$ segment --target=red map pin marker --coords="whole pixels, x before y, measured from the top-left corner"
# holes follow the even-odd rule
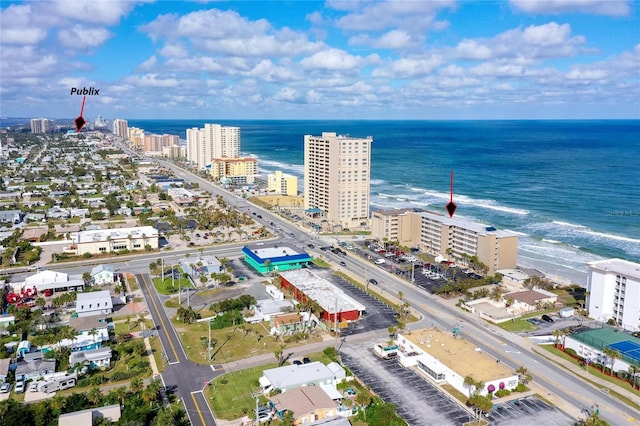
[[[457,208],[456,204],[453,201],[453,171],[451,171],[450,174],[450,202],[446,205],[446,209],[449,214],[450,218],[452,218]]]
[[[86,121],[83,117],[83,112],[86,99],[86,95],[83,98],[80,114],[74,121],[76,127],[76,131],[79,132],[86,123]]]

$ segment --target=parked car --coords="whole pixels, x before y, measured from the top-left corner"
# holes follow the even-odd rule
[[[555,321],[549,315],[545,314],[541,316],[542,320],[548,323],[552,323]]]
[[[11,387],[11,385],[10,384],[5,382],[1,385],[0,386],[0,393],[7,393],[10,391]]]
[[[25,382],[23,381],[17,381],[15,387],[14,392],[17,393],[23,393],[25,390]]]
[[[311,362],[310,358],[306,357],[303,358],[303,363],[306,364],[310,363]]]
[[[375,260],[375,264],[381,265],[385,263],[385,259],[381,258],[379,258]]]
[[[32,382],[29,387],[29,391],[32,392],[37,392],[38,390],[38,382]]]
[[[293,363],[293,365],[302,365],[302,362],[299,360],[294,360]]]

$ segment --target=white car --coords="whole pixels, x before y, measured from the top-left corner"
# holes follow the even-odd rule
[[[37,392],[38,390],[38,382],[33,382],[30,384],[29,391],[32,392]]]
[[[3,382],[1,386],[0,384],[0,393],[7,393],[10,391],[11,387],[11,385],[10,384],[5,382],[4,384]]]
[[[376,259],[374,263],[380,265],[384,264],[385,263],[385,259],[381,258],[377,258],[379,259]]]
[[[15,387],[14,392],[17,393],[23,393],[25,389],[25,382],[23,381],[17,381]]]

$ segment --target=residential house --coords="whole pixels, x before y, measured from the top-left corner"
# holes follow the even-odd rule
[[[509,305],[512,310],[520,312],[530,312],[539,309],[546,304],[555,305],[558,297],[554,293],[539,289],[534,290],[527,290],[511,293],[504,294],[502,297],[505,302]]]
[[[3,383],[7,381],[7,378],[10,366],[11,360],[10,358],[3,358],[1,359],[0,360],[0,383]]]
[[[11,224],[16,225],[22,222],[24,214],[19,210],[4,210],[0,212],[0,223],[5,224]]]
[[[18,363],[15,373],[16,380],[39,380],[43,376],[54,373],[56,361],[54,360],[37,360],[39,361],[27,362],[22,362]]]
[[[15,317],[12,315],[0,315],[0,330],[4,330],[10,326],[15,324]]]
[[[214,256],[199,256],[196,258],[184,258],[179,261],[179,263],[185,273],[189,274],[196,283],[197,279],[200,275],[204,275],[208,277],[213,273],[218,274],[223,272],[221,262]]]
[[[295,364],[264,370],[263,375],[259,379],[259,383],[264,393],[267,393],[275,389],[279,389],[283,392],[300,387],[313,385],[320,386],[324,384],[331,385],[335,385],[344,379],[346,374],[343,368],[338,365],[333,365],[329,368],[320,362],[313,362],[296,366]]]
[[[277,411],[281,415],[286,411],[291,411],[293,415],[295,425],[307,424],[313,422],[330,418],[338,415],[338,406],[327,394],[320,386],[306,386],[286,391],[269,398]]]
[[[304,323],[302,315],[296,312],[290,313],[283,313],[271,316],[271,327],[270,331],[271,335],[290,335],[302,330]]]
[[[107,347],[103,347],[99,348],[72,352],[69,357],[69,365],[73,366],[79,363],[95,368],[108,368],[110,364],[112,352],[111,348]]]
[[[102,347],[102,343],[109,341],[109,330],[113,328],[111,323],[108,323],[104,317],[94,316],[88,316],[84,317],[72,317],[69,321],[69,326],[75,331],[76,335],[73,339],[63,339],[53,346],[60,347],[71,347],[72,351],[88,350]]]
[[[47,211],[47,217],[51,219],[68,219],[70,216],[69,211],[66,209],[61,208],[57,207],[53,207],[48,210]]]
[[[101,290],[103,291],[78,293],[76,299],[76,313],[78,317],[92,316],[97,315],[110,315],[113,311],[113,305],[111,295],[109,290]]]
[[[113,268],[108,265],[99,265],[91,269],[91,273],[94,285],[106,285],[114,283],[114,275]]]
[[[66,426],[89,425],[96,424],[101,419],[107,419],[110,423],[114,423],[118,422],[121,416],[121,408],[120,404],[114,404],[112,405],[88,409],[62,414],[60,415],[58,421],[58,426]]]
[[[258,300],[255,305],[250,308],[254,311],[254,316],[246,319],[249,322],[257,323],[263,321],[271,321],[273,316],[289,312],[295,311],[295,304],[290,299],[265,299],[261,300]]]
[[[88,209],[84,208],[73,208],[69,210],[69,213],[71,217],[77,217],[84,218],[90,215],[90,213]]]

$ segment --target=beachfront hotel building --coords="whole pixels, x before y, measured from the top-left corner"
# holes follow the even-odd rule
[[[343,228],[356,228],[369,225],[370,185],[370,166],[372,137],[357,138],[324,131],[321,136],[304,135],[304,197],[305,209],[313,209],[318,208],[333,227],[337,225]]]
[[[236,158],[215,158],[211,159],[210,170],[210,174],[215,181],[226,181],[226,183],[231,183],[240,185],[253,183],[257,174],[257,161],[255,158],[247,157],[238,157]]]
[[[212,159],[217,158],[238,158],[240,150],[240,127],[230,127],[207,123],[204,128],[195,128],[187,129],[186,133],[187,139],[187,158],[190,163],[196,166],[199,170],[203,170],[211,164]]]
[[[128,137],[128,121],[124,119],[114,119],[113,123],[112,124],[112,130],[113,134],[119,137],[126,138]]]
[[[396,242],[403,246],[418,247],[424,251],[447,259],[451,258],[456,259],[475,256],[488,267],[488,275],[494,275],[497,270],[517,267],[518,238],[516,234],[482,224],[416,209],[409,208],[392,210],[378,210],[373,212],[371,224],[372,234],[378,240]]]
[[[267,178],[267,187],[268,191],[276,194],[280,194],[290,196],[297,196],[298,192],[298,181],[296,176],[291,175],[284,173],[281,171],[276,171],[272,174],[268,174]]]
[[[587,292],[587,307],[590,317],[603,322],[613,319],[617,325],[627,330],[640,331],[640,264],[616,258],[588,263]]]
[[[128,138],[131,143],[134,147],[138,149],[142,149],[144,145],[145,134],[144,130],[139,128],[133,127],[128,127]]]

